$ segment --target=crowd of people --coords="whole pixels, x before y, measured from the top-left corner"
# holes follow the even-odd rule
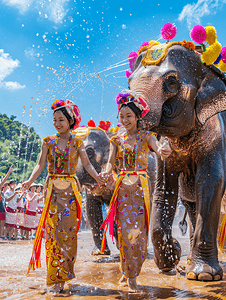
[[[0,198],[0,240],[34,239],[35,234],[43,208],[44,199],[43,192],[43,185],[40,183],[34,183],[30,186],[29,190],[23,190],[21,183],[17,183],[16,179],[11,179],[7,181],[9,176],[12,172],[16,170],[11,166],[7,174],[0,184],[1,193]]]

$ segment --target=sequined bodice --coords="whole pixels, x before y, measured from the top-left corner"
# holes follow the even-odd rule
[[[48,148],[48,154],[47,158],[48,162],[48,173],[51,174],[67,174],[72,175],[76,173],[77,165],[79,156],[78,149],[80,145],[81,145],[83,141],[79,138],[75,136],[77,135],[72,134],[72,138],[71,141],[67,155],[63,158],[64,162],[63,163],[59,160],[57,162],[57,157],[61,152],[61,151],[57,149],[56,145],[57,141],[57,135],[48,136],[42,140],[45,142]],[[60,163],[62,163],[62,167],[63,166],[62,170],[60,170]],[[63,155],[63,150],[62,153]]]
[[[112,137],[110,141],[114,143],[117,147],[117,157],[119,161],[119,169],[122,170],[132,170],[130,169],[141,170],[146,169],[148,165],[148,155],[150,148],[149,150],[148,140],[151,135],[155,134],[155,133],[147,131],[143,131],[139,133],[139,137],[137,145],[136,153],[134,151],[135,147],[130,145],[126,143],[124,134],[117,135]],[[135,154],[132,154],[133,151]],[[127,153],[126,155],[124,154]]]

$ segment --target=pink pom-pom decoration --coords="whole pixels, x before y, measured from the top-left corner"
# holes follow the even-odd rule
[[[139,48],[138,52],[142,47],[144,47],[149,45],[149,43],[150,42],[147,41],[143,42]]]
[[[177,31],[177,27],[171,23],[170,24],[169,22],[165,24],[161,29],[161,35],[163,39],[168,40],[173,39],[176,35]]]
[[[129,78],[131,76],[132,72],[133,71],[127,70],[125,72],[126,77]]]
[[[195,25],[197,26],[194,26],[190,33],[191,39],[195,42],[199,44],[202,44],[206,39],[206,31],[204,27],[200,25]]]
[[[138,56],[137,52],[133,51],[129,53],[128,58],[129,62],[129,66],[131,70],[132,71],[133,71],[133,67]]]
[[[226,47],[222,47],[221,53],[222,55],[222,60],[225,64],[226,62]]]

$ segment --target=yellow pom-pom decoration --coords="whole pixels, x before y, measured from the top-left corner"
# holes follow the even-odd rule
[[[206,41],[207,41],[209,45],[211,45],[216,42],[217,36],[216,30],[214,26],[207,26],[206,28],[205,26],[206,32]]]
[[[218,67],[222,72],[226,72],[226,63],[225,63],[221,60],[219,64],[218,63]]]
[[[154,40],[150,40],[149,42],[149,46],[153,46],[161,44],[161,43]]]
[[[201,57],[203,62],[204,62],[208,65],[210,65],[214,63],[218,57],[221,52],[221,44],[217,41],[211,45],[210,46],[206,48],[206,51],[202,53]]]
[[[110,128],[110,130],[109,131],[113,133],[117,133],[119,129],[119,126],[114,127]]]

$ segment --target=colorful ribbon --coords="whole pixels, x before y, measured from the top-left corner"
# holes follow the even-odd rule
[[[222,220],[219,232],[218,239],[218,244],[221,251],[223,250],[225,240],[226,230],[226,215],[225,213],[223,220]]]
[[[56,174],[52,175],[49,175],[49,180],[47,188],[47,193],[44,206],[36,233],[34,242],[33,246],[32,255],[29,263],[27,275],[27,277],[29,273],[31,268],[35,271],[35,265],[37,269],[41,267],[40,255],[41,253],[41,245],[45,227],[46,220],[49,209],[52,194],[53,184],[55,178],[60,177],[66,179],[70,179],[70,182],[75,195],[78,213],[78,224],[76,232],[77,235],[80,226],[81,220],[81,196],[79,192],[77,184],[76,179],[75,180],[76,175],[63,175]]]
[[[150,197],[147,172],[146,170],[142,170],[140,171],[121,171],[116,182],[115,188],[109,207],[107,215],[105,219],[100,228],[100,230],[104,230],[104,234],[102,240],[101,249],[101,253],[104,254],[104,252],[106,244],[106,236],[108,228],[109,228],[109,233],[113,240],[114,232],[114,221],[116,217],[117,213],[117,200],[120,187],[123,180],[127,174],[132,175],[138,175],[140,179],[143,192],[144,201],[146,216],[147,228],[148,228],[149,228],[150,218]],[[149,230],[147,229],[147,230],[147,235]]]

